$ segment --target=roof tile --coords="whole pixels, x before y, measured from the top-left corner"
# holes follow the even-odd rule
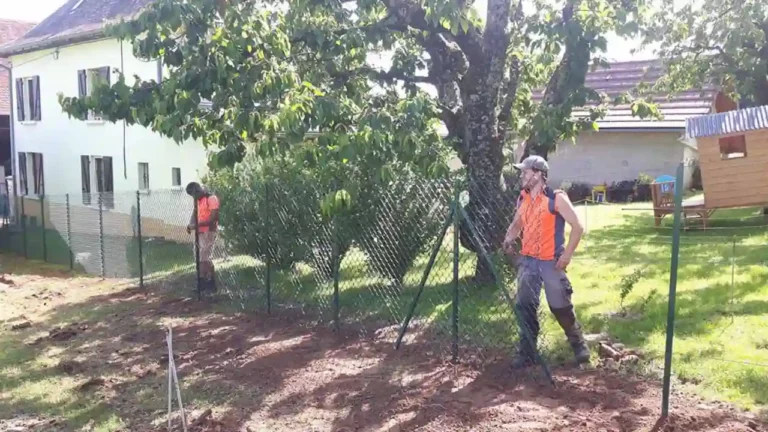
[[[25,22],[5,19],[0,19],[0,45],[16,40],[22,36],[34,26],[34,23]],[[0,68],[0,115],[8,115],[10,111],[9,75],[7,70]],[[0,64],[5,65],[9,65],[6,60],[0,58]]]
[[[68,0],[66,3],[21,38],[10,44],[0,46],[0,53],[14,54],[52,47],[80,37],[98,35],[104,27],[105,21],[133,15],[154,0]]]
[[[716,92],[713,88],[706,88],[702,91],[694,90],[681,92],[672,96],[660,94],[653,96],[653,101],[657,103],[660,112],[664,116],[664,120],[646,119],[632,116],[629,105],[610,106],[604,117],[597,122],[601,129],[644,128],[685,129],[685,120],[690,117],[708,114],[711,110]],[[606,68],[602,67],[588,73],[586,79],[586,86],[598,92],[604,93],[612,98],[632,90],[641,83],[652,84],[658,80],[663,74],[662,64],[659,59],[649,60],[618,62],[612,63]],[[574,110],[574,117],[587,116],[589,111],[585,108]],[[543,89],[539,89],[532,94],[535,101],[541,101],[543,94]]]

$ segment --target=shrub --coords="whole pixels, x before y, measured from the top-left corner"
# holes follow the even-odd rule
[[[367,226],[362,228],[359,240],[360,247],[368,256],[370,264],[374,271],[396,284],[402,284],[404,277],[417,257],[423,252],[430,241],[435,239],[447,214],[449,191],[447,183],[437,182],[430,182],[415,174],[403,170],[388,187],[377,203],[375,215]]]
[[[307,186],[307,179],[300,175],[287,164],[275,163],[274,165],[244,166],[221,170],[209,175],[205,182],[219,195],[221,203],[220,220],[223,228],[222,235],[230,247],[237,253],[245,254],[263,261],[269,260],[280,270],[288,269],[308,255],[313,241],[306,242],[319,224],[319,217],[309,209],[307,204],[318,202],[314,189]]]
[[[297,262],[304,262],[325,279],[332,278],[334,270],[334,248],[338,251],[339,264],[355,242],[365,252],[372,269],[390,280],[400,282],[427,241],[435,236],[435,225],[442,221],[448,201],[435,199],[433,186],[422,177],[405,169],[391,170],[393,180],[388,184],[370,175],[370,171],[348,164],[327,165],[319,169],[305,169],[302,163],[291,158],[262,161],[248,158],[234,168],[222,169],[210,175],[206,181],[221,198],[221,220],[223,236],[233,251],[264,260],[269,258],[278,270],[288,270]]]
[[[609,198],[611,202],[624,202],[633,201],[635,193],[636,181],[624,180],[625,181],[613,182],[608,188],[608,192]]]
[[[585,183],[577,182],[573,182],[567,190],[567,194],[570,200],[575,203],[576,202],[582,201],[592,196],[592,188],[589,184]]]

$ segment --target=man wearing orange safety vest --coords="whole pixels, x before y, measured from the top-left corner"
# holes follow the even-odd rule
[[[513,166],[520,171],[522,189],[513,221],[506,234],[503,247],[507,254],[514,254],[514,244],[522,231],[522,241],[518,263],[518,284],[516,296],[516,306],[522,326],[518,351],[512,363],[513,368],[521,368],[536,363],[536,343],[539,331],[538,312],[541,290],[543,284],[549,307],[563,330],[573,350],[578,364],[589,362],[590,354],[577,319],[571,299],[573,289],[565,272],[583,233],[583,227],[567,195],[563,191],[551,189],[546,183],[549,166],[542,157],[533,155]],[[565,223],[571,226],[568,244],[565,245]],[[529,331],[530,338],[523,338],[523,330]]]
[[[197,250],[199,248],[200,278],[199,282],[201,290],[210,290],[216,293],[215,268],[213,262],[213,250],[216,242],[219,220],[219,201],[216,195],[211,193],[197,182],[190,182],[186,188],[186,192],[197,201],[197,220],[195,220],[195,213],[192,214],[187,230],[188,234],[197,230],[198,238]]]

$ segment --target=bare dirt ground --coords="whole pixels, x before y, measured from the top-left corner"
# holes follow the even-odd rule
[[[580,431],[768,431],[766,423],[720,403],[701,400],[677,391],[672,394],[672,415],[665,423],[658,422],[661,400],[660,384],[603,368],[588,370],[555,369],[556,389],[529,376],[514,375],[502,361],[479,370],[465,366],[445,364],[428,356],[417,342],[395,352],[390,340],[366,339],[306,325],[287,317],[213,312],[216,305],[176,296],[152,287],[142,290],[126,282],[76,277],[52,270],[41,269],[34,274],[13,273],[13,266],[3,262],[6,277],[1,282],[0,337],[4,344],[24,344],[26,355],[0,357],[0,431],[58,431],[93,430],[150,431],[166,430],[167,392],[167,351],[164,326],[173,325],[175,357],[185,406],[193,431]],[[27,394],[26,379],[54,383],[41,396]],[[108,427],[108,417],[119,418],[119,426]],[[174,430],[181,430],[177,416]]]

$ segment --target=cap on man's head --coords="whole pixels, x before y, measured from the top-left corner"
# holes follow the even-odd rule
[[[524,159],[521,163],[513,164],[513,167],[520,170],[527,169],[531,169],[546,172],[548,172],[549,168],[548,164],[544,158],[540,156],[536,155],[531,155]]]

